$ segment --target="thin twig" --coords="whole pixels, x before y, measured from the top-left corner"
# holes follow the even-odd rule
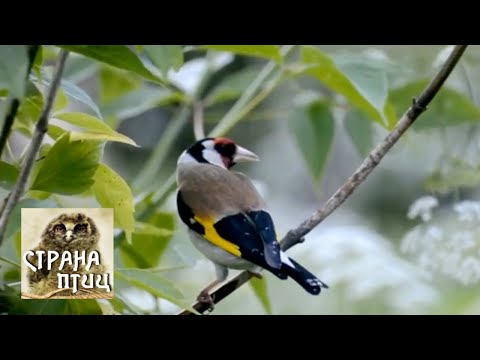
[[[193,122],[194,135],[196,140],[199,140],[205,138],[204,124],[204,120],[203,105],[201,101],[197,101],[194,105]]]
[[[45,104],[37,124],[24,161],[16,184],[10,195],[6,204],[4,210],[0,216],[0,246],[2,243],[10,215],[23,193],[28,180],[36,157],[41,145],[44,136],[47,130],[50,113],[52,107],[57,93],[65,64],[69,52],[61,49],[55,69],[53,78],[49,88]]]
[[[8,199],[10,195],[9,193],[2,201],[0,204],[0,215],[2,214],[8,201]]]
[[[20,264],[17,263],[2,256],[0,256],[0,261],[2,261],[9,264],[14,266],[20,268]]]
[[[468,45],[457,45],[453,50],[438,73],[422,93],[417,100],[414,99],[412,105],[406,112],[398,122],[394,129],[388,134],[384,140],[373,149],[354,173],[349,178],[332,196],[322,207],[314,212],[308,219],[303,222],[296,228],[289,231],[281,241],[281,248],[285,251],[297,244],[303,241],[303,237],[319,224],[345,201],[353,192],[367,177],[404,133],[427,107],[440,89],[449,75],[455,67]],[[251,276],[249,272],[244,271],[212,293],[213,302],[217,303],[226,297],[249,280]],[[201,302],[197,302],[191,306],[200,313],[204,313],[209,310],[210,305]],[[193,315],[191,311],[185,310],[177,314],[180,315]]]
[[[4,123],[0,137],[0,157],[3,152],[4,147],[10,134],[11,128],[18,111],[20,104],[20,100],[16,98],[12,98],[9,105],[8,110],[6,114]],[[34,61],[40,45],[30,45],[28,48],[28,63],[25,81],[27,82],[31,70],[33,66]]]

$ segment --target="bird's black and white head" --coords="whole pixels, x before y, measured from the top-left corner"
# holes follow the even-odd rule
[[[192,145],[182,153],[178,160],[178,165],[197,163],[202,163],[214,165],[227,169],[229,169],[237,163],[244,162],[258,161],[259,159],[257,155],[250,151],[238,145],[230,139],[222,137],[218,137],[216,138],[206,138],[198,141]]]

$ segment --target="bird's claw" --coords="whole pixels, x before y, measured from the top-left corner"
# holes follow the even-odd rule
[[[198,295],[197,300],[202,303],[210,305],[208,311],[212,311],[214,309],[215,305],[215,304],[212,297],[208,292],[203,291]]]

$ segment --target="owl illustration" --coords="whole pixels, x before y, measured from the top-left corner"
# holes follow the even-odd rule
[[[36,295],[45,295],[59,289],[59,280],[58,273],[65,274],[74,274],[87,275],[92,274],[95,278],[97,274],[103,275],[106,269],[103,264],[98,244],[100,236],[98,229],[93,220],[82,213],[74,213],[70,214],[62,214],[51,220],[43,231],[40,243],[32,250],[34,254],[27,257],[27,260],[34,266],[38,267],[38,257],[35,251],[44,251],[46,255],[50,251],[57,251],[61,257],[50,265],[52,269],[48,270],[47,263],[47,256],[44,255],[42,261],[42,268],[35,271],[28,269],[27,277],[30,289],[29,292]],[[77,263],[78,268],[75,271],[75,261],[70,262],[64,262],[62,270],[60,269],[62,254],[67,251],[72,255],[73,260],[75,260],[74,253],[80,254],[85,250],[86,257],[86,261]],[[87,271],[88,259],[88,254],[93,251],[97,251],[100,258],[99,264],[93,264]],[[56,293],[54,297],[65,297],[74,295],[70,285],[70,289]],[[81,278],[78,282],[78,290],[77,295],[82,293]],[[104,292],[105,289],[94,287],[95,292]]]

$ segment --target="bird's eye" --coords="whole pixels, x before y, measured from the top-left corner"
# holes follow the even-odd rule
[[[85,232],[87,228],[85,224],[78,224],[74,227],[74,231],[77,232]]]
[[[235,152],[235,145],[231,143],[220,143],[215,146],[215,147],[218,152],[223,155],[228,157],[233,156],[233,155]]]
[[[58,224],[56,225],[55,225],[53,229],[55,233],[56,232],[65,232],[66,230],[65,226],[62,224]]]

